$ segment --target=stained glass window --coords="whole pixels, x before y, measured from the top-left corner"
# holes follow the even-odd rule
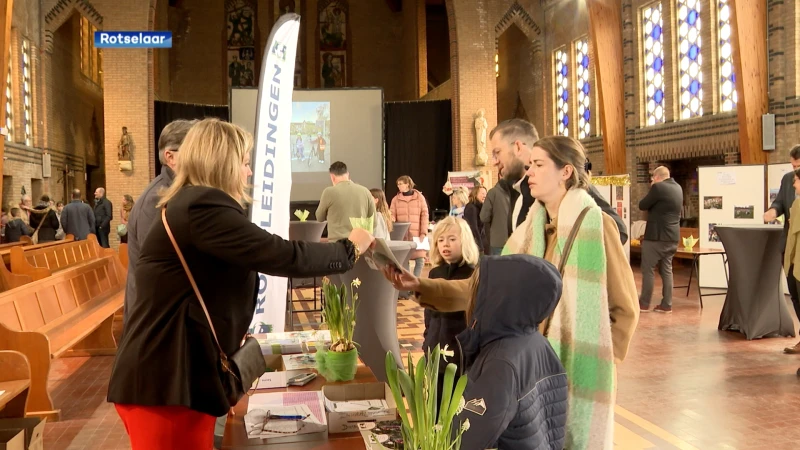
[[[645,63],[644,84],[646,96],[645,110],[646,124],[651,125],[665,122],[664,75],[663,23],[662,12],[662,4],[659,2],[644,8],[642,12],[642,20],[644,44],[644,55]]]
[[[12,70],[13,66],[12,63],[13,59],[12,54],[12,50],[10,47],[9,52],[8,72],[7,77],[6,94],[7,98],[5,107],[6,109],[6,122],[5,126],[7,130],[5,140],[9,141],[13,141],[13,99],[12,76]]]
[[[22,43],[22,66],[23,88],[23,101],[24,113],[23,117],[24,121],[25,145],[32,146],[32,106],[31,83],[31,53],[30,42],[25,38]]]
[[[681,119],[686,119],[704,114],[703,113],[702,101],[703,97],[702,83],[703,83],[701,67],[702,63],[701,40],[701,19],[700,15],[701,5],[701,0],[677,0],[678,16],[678,49],[680,93],[680,103]]]
[[[727,0],[718,0],[718,12],[719,28],[718,32],[719,40],[720,100],[720,111],[730,111],[736,108],[738,98],[735,85],[736,79],[733,66],[731,37],[732,31],[730,16],[732,12]]]
[[[568,52],[564,49],[555,50],[554,60],[556,85],[556,105],[557,133],[565,136],[569,136],[569,102],[568,77],[569,73],[568,58]]]
[[[578,138],[583,139],[590,136],[591,130],[591,114],[590,110],[591,104],[591,89],[589,77],[589,49],[588,38],[579,39],[575,44],[575,61],[577,80]]]

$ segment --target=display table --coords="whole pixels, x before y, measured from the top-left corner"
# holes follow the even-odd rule
[[[222,446],[222,450],[236,450],[240,449],[253,450],[265,449],[286,450],[356,450],[365,449],[364,441],[360,433],[329,434],[327,440],[323,440],[280,444],[270,444],[268,447],[264,439],[249,439],[246,433],[244,422],[244,417],[247,412],[249,397],[245,395],[234,408],[235,415],[228,416]],[[301,387],[292,387],[258,390],[257,393],[280,392],[319,391],[325,385],[355,384],[376,382],[377,380],[368,367],[360,363],[354,380],[346,382],[328,382],[324,377],[319,376],[310,383]],[[308,371],[287,371],[287,376],[291,377]]]
[[[795,337],[793,322],[783,294],[781,279],[782,254],[781,241],[782,225],[716,225],[716,231],[726,250],[730,273],[729,287],[721,314],[718,329],[738,331],[742,332],[748,340],[772,336]]]
[[[692,259],[692,263],[689,280],[686,286],[674,286],[675,289],[686,287],[686,296],[688,297],[690,293],[690,289],[692,282],[693,276],[697,278],[697,287],[701,309],[703,308],[703,297],[727,295],[724,293],[703,294],[703,286],[700,285],[699,267],[700,257],[710,255],[721,255],[724,267],[726,267],[727,259],[725,250],[720,249],[700,248],[695,247],[687,250],[681,244],[676,252],[676,257],[687,259]],[[729,282],[727,268],[726,269],[726,281]],[[718,289],[716,288],[706,288],[709,289]]]

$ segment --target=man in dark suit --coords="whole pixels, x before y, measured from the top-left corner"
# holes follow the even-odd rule
[[[792,171],[783,176],[778,194],[768,210],[764,214],[764,222],[771,222],[781,215],[784,215],[784,229],[782,234],[781,247],[782,254],[785,249],[787,236],[789,228],[790,212],[791,207],[796,197],[795,190],[793,186],[794,178],[794,172]],[[798,292],[797,281],[793,277],[791,267],[786,276],[791,299],[798,318],[800,320],[800,301],[798,297]],[[790,160],[793,170],[800,168],[800,145],[796,145],[790,151]],[[800,342],[794,346],[785,348],[784,352],[788,354],[800,354]],[[783,254],[780,259],[783,260]]]
[[[110,248],[109,240],[110,228],[110,224],[113,217],[113,207],[111,203],[105,196],[105,189],[102,187],[98,187],[95,192],[95,204],[94,208],[97,236],[100,246],[104,248]]]
[[[680,219],[683,200],[683,192],[681,186],[670,176],[670,172],[666,167],[660,166],[653,171],[650,191],[639,203],[640,210],[647,211],[648,215],[645,233],[641,245],[641,251],[642,291],[639,299],[641,312],[649,311],[654,283],[654,268],[660,261],[660,273],[663,285],[661,303],[653,309],[657,312],[672,313],[672,298],[673,284],[672,263],[680,238]]]

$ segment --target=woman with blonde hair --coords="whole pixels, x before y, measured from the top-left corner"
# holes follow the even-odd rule
[[[313,277],[346,272],[372,243],[373,237],[364,230],[354,229],[347,239],[329,243],[316,243],[289,241],[265,231],[248,219],[243,206],[250,201],[247,191],[253,140],[251,135],[238,126],[215,119],[205,119],[192,127],[181,146],[181,160],[173,183],[163,194],[159,204],[162,219],[154,224],[142,246],[136,272],[137,296],[130,309],[110,380],[108,401],[113,402],[128,432],[133,450],[212,449],[215,420],[234,406],[227,399],[234,395],[226,385],[221,364],[221,352],[228,356],[238,351],[256,310],[260,273],[289,277]],[[191,272],[203,301],[202,305],[189,278]],[[188,269],[183,268],[176,246],[185,257]]]
[[[536,199],[525,220],[513,233],[506,245],[503,254],[527,254],[542,258],[558,266],[567,247],[568,238],[574,233],[571,250],[564,264],[562,296],[552,315],[540,326],[565,368],[570,382],[566,448],[579,449],[613,449],[614,404],[615,400],[615,364],[625,359],[638,319],[638,298],[632,271],[625,255],[614,219],[602,212],[588,192],[589,180],[584,168],[585,152],[580,142],[570,137],[554,136],[541,139],[533,145],[527,173],[532,196]],[[420,280],[410,274],[388,269],[384,274],[396,287],[419,292],[418,301],[424,306],[442,311],[469,310],[469,281]],[[491,399],[486,399],[487,410],[492,408]],[[531,301],[536,301],[536,293],[531,293]]]
[[[369,190],[374,200],[376,208],[376,212],[374,224],[374,233],[375,238],[382,238],[386,240],[390,240],[390,233],[393,229],[393,224],[390,210],[386,200],[385,194],[383,190],[375,188]]]
[[[466,206],[469,201],[469,197],[466,189],[462,187],[455,188],[451,196],[451,209],[449,215],[461,218],[464,216],[464,211]]]
[[[135,203],[133,197],[129,194],[124,194],[122,204],[120,211],[121,220],[121,224],[117,226],[117,231],[120,237],[120,243],[128,243],[128,222],[131,211]]]

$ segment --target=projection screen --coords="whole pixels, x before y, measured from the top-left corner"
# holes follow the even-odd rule
[[[309,202],[318,201],[324,188],[331,185],[328,170],[332,162],[341,161],[348,165],[352,180],[368,188],[383,188],[384,159],[383,154],[383,92],[381,88],[354,88],[350,89],[334,89],[294,90],[290,145],[292,169],[291,202]],[[230,99],[230,121],[253,133],[255,124],[258,90],[253,88],[232,88]]]

